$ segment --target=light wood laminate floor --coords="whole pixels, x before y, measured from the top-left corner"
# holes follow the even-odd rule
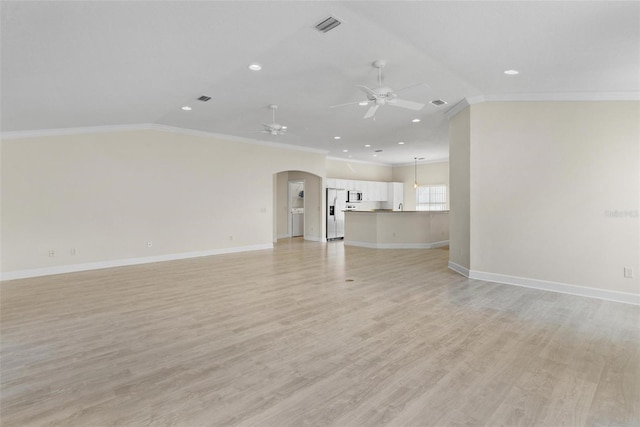
[[[381,250],[284,239],[274,249],[4,282],[1,288],[1,426],[147,426],[327,426],[444,426],[465,425],[628,426],[640,424],[639,307],[467,279],[447,269],[448,250]]]

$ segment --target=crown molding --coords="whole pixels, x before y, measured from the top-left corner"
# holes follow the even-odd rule
[[[67,128],[41,129],[35,130],[13,131],[0,133],[0,138],[4,140],[13,139],[21,139],[41,137],[74,135],[100,133],[135,131],[148,129],[149,124],[128,124],[126,125],[111,125],[87,127]]]
[[[528,93],[501,94],[483,95],[465,98],[444,112],[444,118],[450,119],[469,106],[485,102],[560,102],[601,101],[640,101],[640,91],[630,91],[628,92],[568,92]]]
[[[212,138],[228,141],[233,141],[251,144],[267,146],[274,148],[303,151],[308,152],[326,155],[329,151],[289,144],[279,143],[216,133],[163,125],[148,123],[141,124],[115,125],[96,126],[92,127],[64,128],[35,130],[4,132],[0,133],[0,139],[4,140],[21,139],[43,137],[118,132],[139,131],[151,130],[193,136]]]
[[[428,160],[418,161],[417,164],[420,165],[434,164],[443,163],[449,163],[449,159],[448,157],[446,158],[432,159]],[[407,167],[411,166],[411,167],[415,166],[416,162],[407,162],[409,163],[395,164],[394,167]]]
[[[393,164],[381,162],[377,162],[364,160],[348,159],[339,158],[337,157],[327,156],[326,158],[327,160],[338,161],[349,163],[369,164],[371,165],[382,166],[386,166],[391,167],[396,166]]]
[[[268,146],[274,148],[303,151],[308,152],[326,155],[329,150],[323,150],[289,144],[258,140],[259,139],[248,138],[210,132],[156,124],[149,124],[144,130],[154,130],[180,134],[220,139],[227,141],[233,141],[257,145]]]
[[[449,120],[472,104],[469,102],[469,98],[463,98],[462,100],[455,104],[450,108],[448,110],[444,111],[443,116],[448,120]]]
[[[627,91],[625,92],[568,92],[524,93],[502,94],[485,95],[481,97],[470,98],[470,103],[487,102],[512,101],[640,101],[640,91]]]

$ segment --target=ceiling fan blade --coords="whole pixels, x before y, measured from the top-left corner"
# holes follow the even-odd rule
[[[356,85],[356,87],[360,89],[366,93],[369,98],[377,98],[375,91],[365,86],[360,85]]]
[[[352,102],[346,103],[330,106],[329,108],[333,108],[345,106],[350,105],[354,105],[359,103],[361,101],[356,101]]]
[[[380,105],[374,104],[369,108],[367,112],[364,116],[364,119],[370,118],[374,116],[379,106]]]
[[[395,106],[403,108],[405,108],[413,110],[420,110],[426,105],[420,103],[394,98],[396,99],[388,100],[388,104]]]

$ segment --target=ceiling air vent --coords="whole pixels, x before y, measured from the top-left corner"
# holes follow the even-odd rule
[[[328,17],[321,22],[314,27],[319,31],[326,33],[341,24],[341,21],[331,16]]]
[[[439,99],[435,100],[430,101],[431,104],[435,106],[439,106],[447,104],[447,102],[443,100]]]
[[[211,98],[211,97],[203,95],[196,99],[200,100],[198,101],[206,102],[210,100]]]
[[[383,150],[382,149],[378,149],[374,151],[377,153],[383,152]]]

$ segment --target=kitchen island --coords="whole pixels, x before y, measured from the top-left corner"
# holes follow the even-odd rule
[[[434,248],[449,245],[449,211],[392,211],[381,210],[377,211],[345,211],[345,232],[344,245],[383,249],[423,249]]]

